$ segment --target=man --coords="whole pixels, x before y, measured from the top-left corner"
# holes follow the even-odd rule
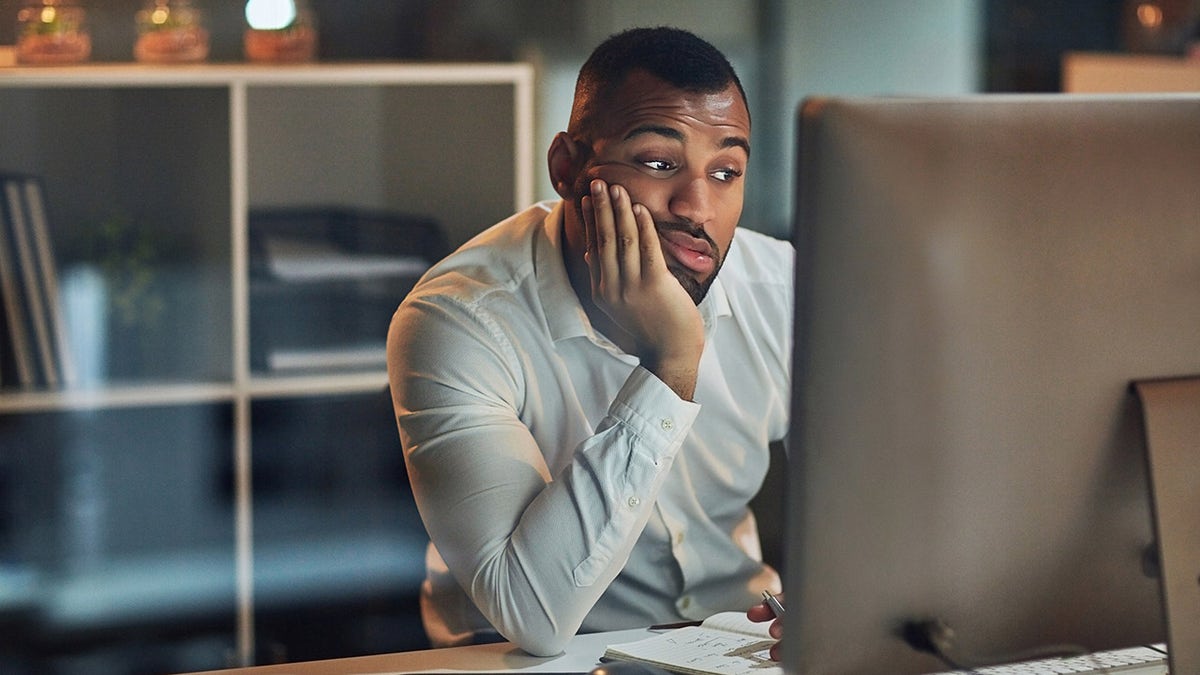
[[[737,231],[750,148],[750,114],[740,81],[720,51],[688,32],[663,28],[626,30],[601,44],[581,69],[568,130],[555,136],[548,154],[549,176],[562,201],[535,205],[482,233],[432,269],[395,312],[388,338],[390,384],[413,493],[431,539],[422,594],[422,615],[433,645],[446,646],[501,635],[535,655],[555,655],[574,633],[651,625],[751,607],[780,586],[777,572],[762,564],[755,520],[747,507],[768,469],[768,443],[784,437],[788,412],[793,258],[790,245],[750,231]]]

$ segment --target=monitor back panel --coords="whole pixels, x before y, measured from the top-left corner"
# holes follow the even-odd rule
[[[960,652],[990,659],[1059,643],[1096,650],[1165,640],[1159,584],[1146,560],[1154,543],[1139,415],[1130,380],[1200,373],[1200,97],[990,96],[955,99],[811,99],[799,112],[795,243],[798,248],[795,386],[789,488],[788,615],[785,661],[792,673],[903,673],[944,670],[944,663],[915,652],[894,634],[905,620],[939,617],[953,629]]]

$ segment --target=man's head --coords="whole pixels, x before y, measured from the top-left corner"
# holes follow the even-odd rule
[[[669,28],[632,29],[614,36],[599,46],[580,70],[568,131],[556,136],[549,153],[550,176],[557,192],[574,205],[565,222],[568,249],[582,256],[584,235],[580,202],[593,178],[626,187],[633,201],[644,205],[655,220],[668,267],[697,303],[705,296],[727,252],[742,209],[744,176],[749,156],[750,116],[743,88],[729,62],[715,47],[688,32]]]
[[[598,46],[580,69],[567,133],[586,138],[596,131],[595,127],[607,113],[602,104],[619,95],[618,89],[632,71],[641,70],[680,90],[692,93],[716,93],[734,85],[741,97],[744,106],[749,107],[743,87],[732,66],[721,52],[709,43],[689,32],[672,28],[633,28],[614,35]]]

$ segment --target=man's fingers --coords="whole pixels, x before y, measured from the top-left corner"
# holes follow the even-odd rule
[[[622,186],[614,185],[610,187],[614,222],[614,238],[613,243],[616,255],[616,260],[620,270],[622,283],[628,285],[640,283],[642,271],[642,267],[639,225],[634,214],[629,194]]]
[[[593,218],[593,252],[595,259],[593,267],[594,282],[610,282],[616,279],[618,260],[613,243],[615,236],[615,228],[612,205],[607,184],[600,179],[592,181],[590,186]],[[598,271],[599,278],[594,278]]]
[[[581,200],[581,209],[584,223],[585,241],[585,261],[588,267],[593,291],[599,287],[600,279],[599,260],[597,247],[595,227],[594,204],[590,196],[584,196]]]
[[[632,210],[635,219],[638,232],[639,249],[638,254],[643,275],[648,275],[659,269],[665,269],[665,262],[654,221],[647,208],[641,204],[634,204]]]

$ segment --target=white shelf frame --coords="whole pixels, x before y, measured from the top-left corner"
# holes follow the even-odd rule
[[[210,64],[163,66],[121,63],[42,68],[5,68],[0,77],[0,89],[79,88],[218,87],[229,91],[230,177],[232,376],[230,381],[132,384],[71,389],[0,392],[0,415],[178,404],[230,403],[234,418],[234,491],[237,625],[237,659],[242,666],[254,663],[253,519],[251,485],[251,402],[257,398],[313,396],[371,392],[387,386],[386,371],[307,375],[261,375],[250,368],[248,216],[249,208],[248,91],[255,86],[334,86],[511,85],[513,89],[513,212],[534,202],[534,130],[535,72],[532,65],[523,63],[343,63],[279,67],[249,64]]]

